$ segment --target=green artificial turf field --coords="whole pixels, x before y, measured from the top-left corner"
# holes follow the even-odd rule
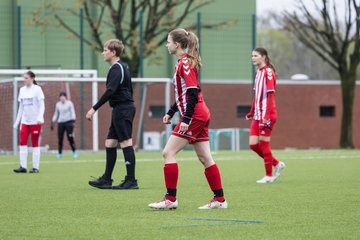
[[[272,239],[360,239],[360,150],[306,150],[301,151],[274,151],[275,155],[287,165],[277,183],[261,185],[254,182],[264,175],[262,160],[249,151],[231,152],[218,152],[213,155],[217,162],[221,171],[225,194],[229,205],[229,209],[205,210],[198,210],[197,207],[206,203],[213,197],[204,176],[201,164],[197,161],[193,152],[182,152],[179,156],[179,165],[180,173],[178,189],[179,209],[170,211],[156,211],[146,207],[149,203],[160,199],[165,194],[162,166],[161,153],[155,152],[148,153],[144,152],[137,153],[137,174],[140,190],[122,191],[93,189],[87,184],[91,176],[100,176],[104,168],[104,153],[89,154],[81,153],[75,161],[68,153],[60,160],[56,159],[55,155],[43,154],[39,174],[14,174],[11,169],[19,167],[18,156],[0,156],[0,239],[175,239],[217,239]],[[125,174],[122,153],[118,152],[120,158],[114,173],[114,181],[117,185]],[[31,166],[31,159],[27,165]]]

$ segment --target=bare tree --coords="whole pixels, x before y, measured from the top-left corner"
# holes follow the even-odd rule
[[[155,54],[158,47],[164,44],[166,40],[166,32],[183,24],[185,19],[188,15],[197,11],[202,7],[214,2],[214,0],[119,0],[115,1],[111,0],[79,0],[79,7],[84,8],[85,19],[89,26],[92,34],[92,39],[84,39],[85,43],[97,51],[102,51],[104,40],[110,36],[104,33],[104,29],[111,29],[113,37],[122,40],[126,48],[126,54],[121,58],[128,63],[134,77],[138,75],[140,59],[139,38],[140,13],[143,13],[143,35],[144,45],[143,52],[144,59]],[[42,16],[40,7],[33,15],[32,24],[39,27],[46,27],[49,23],[49,16],[54,16],[58,24],[69,32],[75,37],[80,38],[80,34],[78,30],[73,28],[69,22],[68,23],[58,11],[61,9],[59,0],[45,6],[47,11],[46,16]],[[232,20],[217,23],[213,25],[203,25],[202,27],[211,29],[221,27],[235,22]],[[79,16],[79,11],[69,8],[65,10],[72,15]],[[195,29],[196,24],[185,26],[190,29]],[[107,12],[110,17],[105,17]]]
[[[353,109],[355,94],[356,73],[360,62],[360,4],[359,0],[343,0],[346,6],[344,19],[340,19],[335,0],[322,0],[322,5],[320,6],[313,1],[315,8],[310,10],[310,6],[305,6],[303,0],[300,0],[300,16],[295,12],[284,11],[284,18],[285,28],[292,33],[306,46],[313,51],[338,72],[341,81],[342,95],[342,117],[341,126],[340,147],[345,148],[353,148]],[[318,12],[318,17],[315,16]]]

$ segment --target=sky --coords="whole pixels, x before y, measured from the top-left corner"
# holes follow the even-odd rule
[[[256,0],[257,6],[257,15],[259,16],[263,13],[267,12],[269,10],[280,12],[284,10],[292,11],[297,9],[298,4],[299,0]],[[338,16],[344,16],[344,12],[345,8],[344,0],[335,0],[340,15]],[[313,0],[303,0],[306,5],[313,6]],[[322,0],[315,0],[316,3],[321,6],[322,4]]]

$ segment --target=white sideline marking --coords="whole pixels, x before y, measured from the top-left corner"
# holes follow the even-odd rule
[[[313,156],[303,156],[299,157],[293,156],[287,156],[284,160],[302,160],[323,159],[321,158],[330,159],[344,159],[348,158],[351,159],[358,158],[360,159],[359,155],[353,154],[355,155],[333,155],[325,156],[327,155]],[[104,159],[84,160],[59,160],[55,159],[53,160],[49,160],[41,161],[41,164],[66,164],[71,163],[69,164],[90,163],[101,163],[106,161]],[[249,160],[260,160],[260,158],[255,155],[250,157],[240,156],[215,157],[215,161],[229,161],[233,160],[236,161],[240,160],[244,161]],[[163,161],[160,156],[159,158],[137,158],[136,161],[139,162],[150,162]],[[193,157],[186,157],[176,158],[180,161],[186,161],[197,160],[195,156]],[[0,162],[0,165],[12,165],[19,162],[17,161],[5,162]]]

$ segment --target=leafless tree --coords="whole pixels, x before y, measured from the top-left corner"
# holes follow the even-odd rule
[[[111,29],[113,38],[117,38],[123,41],[126,48],[126,54],[121,58],[128,63],[134,77],[138,75],[140,59],[139,38],[140,13],[143,13],[143,41],[144,45],[142,55],[146,58],[156,53],[157,48],[165,43],[168,31],[184,24],[184,20],[188,15],[213,2],[215,0],[113,0],[79,0],[79,7],[84,9],[84,17],[91,31],[92,39],[83,39],[85,43],[97,51],[102,51],[104,41],[109,37],[108,34],[104,34],[105,29]],[[33,14],[32,25],[43,27],[49,24],[49,16],[53,16],[61,27],[65,29],[75,37],[80,38],[79,30],[72,27],[71,23],[66,21],[63,16],[59,13],[60,5],[60,1],[56,1],[46,5],[47,14],[44,18],[41,13],[41,8]],[[218,28],[233,22],[237,20],[230,20],[221,22],[211,25],[202,25],[203,28]],[[69,8],[65,10],[72,15],[79,16],[79,10]],[[194,30],[196,27],[195,23],[183,27]]]
[[[345,17],[341,20],[336,3],[340,0],[322,0],[322,4],[318,4],[313,0],[313,6],[306,6],[302,0],[300,0],[300,13],[284,11],[284,25],[287,30],[291,32],[306,46],[313,51],[338,72],[341,81],[342,95],[342,113],[340,147],[345,148],[353,148],[353,110],[355,95],[356,72],[360,62],[360,4],[359,0],[344,0],[345,6]]]

